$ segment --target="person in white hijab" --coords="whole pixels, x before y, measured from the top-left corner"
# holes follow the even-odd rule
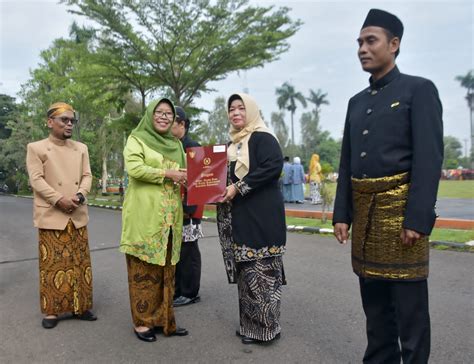
[[[292,172],[292,189],[293,197],[296,203],[300,203],[300,204],[304,203],[304,190],[305,176],[303,168],[301,161],[299,157],[294,157],[293,161]]]
[[[228,111],[231,142],[228,148],[229,170],[229,181],[222,203],[218,205],[218,229],[229,283],[237,283],[238,287],[240,315],[240,326],[236,333],[244,344],[256,344],[270,342],[280,337],[280,301],[282,286],[285,282],[282,256],[285,251],[286,237],[285,215],[283,197],[278,185],[283,165],[283,157],[278,141],[266,126],[260,115],[256,102],[248,95],[239,93],[231,96],[228,101]]]

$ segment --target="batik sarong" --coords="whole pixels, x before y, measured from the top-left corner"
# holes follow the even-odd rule
[[[167,248],[166,265],[162,266],[145,262],[134,256],[126,254],[130,300],[130,304],[133,322],[135,327],[142,326],[150,328],[159,327],[163,328],[163,332],[166,336],[170,335],[176,331],[176,325],[173,307],[173,302],[175,278],[175,266],[171,264],[171,243]]]
[[[321,183],[315,182],[310,182],[310,191],[311,203],[313,204],[317,204],[321,203],[321,199],[320,190]]]
[[[87,227],[76,228],[70,219],[64,230],[39,229],[40,304],[42,313],[48,315],[57,315],[68,312],[79,314],[92,308],[92,276]]]
[[[281,331],[280,322],[280,304],[282,287],[284,279],[282,256],[275,256],[275,257],[237,263],[237,268],[240,322],[240,334],[257,340],[266,341],[272,340]]]
[[[231,202],[227,203],[221,203],[217,205],[217,226],[220,243],[223,256],[224,264],[229,284],[230,283],[237,283],[236,262],[234,255],[233,242],[232,227]]]

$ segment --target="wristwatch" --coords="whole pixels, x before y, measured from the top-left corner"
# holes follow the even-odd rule
[[[79,202],[81,205],[85,202],[85,198],[82,193],[77,193],[76,196],[78,197],[79,201]]]

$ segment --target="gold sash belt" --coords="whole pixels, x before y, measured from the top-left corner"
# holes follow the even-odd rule
[[[390,280],[419,280],[427,278],[429,270],[429,244],[428,237],[421,238],[411,247],[402,244],[400,237],[410,183],[408,172],[393,176],[378,178],[360,179],[352,178],[354,215],[352,230],[352,264],[354,272],[360,277]]]

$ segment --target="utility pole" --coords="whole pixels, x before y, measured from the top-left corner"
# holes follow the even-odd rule
[[[247,72],[245,69],[243,72],[243,92],[247,94],[249,94],[249,91],[247,79]]]

